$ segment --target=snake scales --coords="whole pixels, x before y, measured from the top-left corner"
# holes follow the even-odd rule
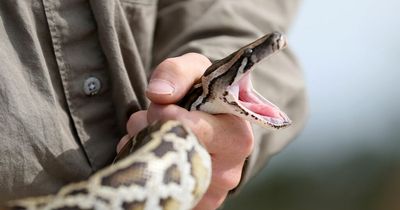
[[[57,194],[46,196],[29,198],[7,202],[5,209],[28,209],[58,210],[87,209],[140,209],[153,210],[192,209],[206,191],[210,182],[211,172],[211,160],[209,155],[189,129],[177,121],[168,121],[164,122],[158,122],[144,129],[138,135],[128,142],[117,156],[114,163],[92,175],[88,180],[67,185],[60,189]],[[286,47],[286,40],[278,31],[267,35],[241,48],[227,57],[216,62],[208,68],[200,80],[178,104],[189,110],[201,110],[212,114],[221,113],[229,113],[265,127],[280,128],[290,124],[289,118],[277,107],[262,97],[253,90],[249,76],[252,69],[259,61]]]

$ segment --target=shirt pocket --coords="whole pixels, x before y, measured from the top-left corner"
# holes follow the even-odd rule
[[[150,66],[152,49],[153,45],[153,36],[155,28],[157,9],[157,0],[120,0],[121,6],[125,13],[126,19],[127,20],[132,34],[134,38],[135,42],[138,47],[139,53],[146,69],[148,70]]]

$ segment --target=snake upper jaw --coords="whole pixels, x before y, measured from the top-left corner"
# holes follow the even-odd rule
[[[274,32],[263,37],[244,47],[227,57],[221,60],[212,68],[208,68],[202,79],[201,85],[202,89],[202,93],[192,105],[192,108],[214,114],[232,114],[249,121],[267,128],[281,128],[290,125],[291,121],[288,116],[275,105],[263,97],[254,90],[250,78],[250,74],[254,69],[255,65],[261,61],[275,54],[287,46],[287,38],[278,32]]]

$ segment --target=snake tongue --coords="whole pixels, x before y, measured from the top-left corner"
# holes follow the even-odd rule
[[[232,85],[230,89],[232,94],[236,95],[235,99],[240,107],[248,112],[252,115],[259,120],[263,121],[263,123],[277,127],[283,127],[289,125],[291,122],[287,115],[282,111],[275,105],[263,97],[258,93],[254,90],[250,78],[250,76],[247,72],[236,84]]]
[[[253,103],[244,101],[243,99],[239,99],[242,105],[253,112],[258,114],[260,115],[267,116],[275,118],[280,118],[282,117],[279,111],[270,107],[270,106],[263,104]]]

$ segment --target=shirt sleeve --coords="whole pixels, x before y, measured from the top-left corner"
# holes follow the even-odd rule
[[[154,41],[152,66],[156,65],[166,58],[180,55],[189,52],[197,52],[203,54],[212,60],[223,58],[237,49],[267,33],[274,31],[281,31],[286,33],[296,12],[299,2],[295,0],[248,0],[244,1],[230,0],[160,0],[158,6],[158,13]],[[254,126],[254,131],[256,144],[253,153],[247,160],[239,187],[262,169],[268,160],[290,142],[303,127],[306,116],[306,98],[304,80],[298,64],[290,49],[286,49],[267,61],[259,64],[253,75],[253,82],[256,90],[269,100],[280,107],[292,119],[293,123],[289,128],[278,130],[267,130]]]

